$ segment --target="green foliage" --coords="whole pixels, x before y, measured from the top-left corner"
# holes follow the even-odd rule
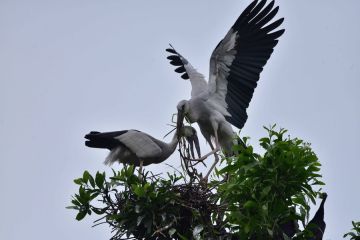
[[[320,164],[315,154],[311,149],[309,144],[305,143],[301,140],[296,138],[285,137],[286,130],[282,129],[278,132],[271,128],[265,128],[268,132],[268,136],[264,138],[260,139],[260,145],[267,152],[262,156],[253,152],[253,148],[250,145],[245,148],[238,146],[234,149],[240,152],[236,157],[226,158],[227,166],[220,170],[217,174],[227,175],[228,181],[218,186],[218,192],[222,201],[228,204],[228,211],[225,215],[224,220],[228,225],[229,229],[242,239],[247,239],[251,237],[255,237],[255,239],[264,239],[282,236],[282,225],[294,221],[300,220],[305,227],[310,209],[309,200],[315,204],[315,199],[318,193],[312,188],[317,185],[324,185],[319,179]]]
[[[96,224],[107,223],[117,232],[112,239],[120,239],[124,236],[128,237],[133,236],[137,239],[171,239],[172,237],[178,239],[192,239],[193,236],[200,236],[210,218],[204,219],[206,215],[205,211],[208,211],[207,215],[210,216],[209,209],[201,209],[201,205],[206,204],[208,194],[200,185],[194,184],[177,184],[184,177],[169,174],[167,179],[153,176],[146,177],[146,181],[140,181],[138,177],[134,174],[134,166],[124,168],[118,172],[113,171],[113,176],[106,180],[105,173],[96,173],[95,180],[86,170],[81,178],[75,179],[74,182],[79,185],[79,193],[75,195],[72,201],[73,206],[67,207],[73,209],[78,210],[76,220],[82,220],[87,214],[91,215],[92,212],[99,215],[105,215],[104,221]],[[101,207],[96,207],[93,202],[96,197],[100,197]],[[197,202],[200,195],[203,195],[204,201]],[[192,199],[191,194],[196,194],[197,198]]]
[[[76,220],[80,220],[94,212],[102,217],[95,224],[107,223],[112,227],[115,233],[113,239],[127,239],[132,237],[136,239],[240,239],[291,239],[284,233],[284,225],[291,223],[296,224],[301,221],[305,227],[309,218],[310,202],[315,203],[319,188],[323,184],[320,180],[320,164],[310,145],[297,138],[285,137],[286,130],[282,129],[276,132],[273,128],[266,128],[268,136],[260,139],[260,146],[266,151],[262,155],[255,153],[252,146],[234,146],[235,156],[223,159],[224,167],[216,172],[216,176],[209,184],[198,180],[183,173],[177,174],[167,174],[166,178],[150,175],[148,171],[142,180],[135,176],[133,166],[125,167],[120,171],[113,171],[113,176],[107,179],[104,173],[97,172],[94,177],[85,170],[83,177],[73,180],[79,187],[79,192],[73,196],[72,204],[69,208],[77,210]],[[296,227],[298,234],[297,240],[305,235]]]
[[[344,238],[349,237],[350,237],[350,240],[360,240],[360,222],[356,222],[352,221],[353,228],[350,230],[353,230],[347,233],[343,236]]]

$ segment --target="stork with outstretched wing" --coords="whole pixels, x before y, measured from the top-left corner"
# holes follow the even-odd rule
[[[179,128],[181,127],[185,116],[191,123],[197,122],[202,133],[212,149],[212,151],[198,159],[196,159],[201,161],[213,154],[215,155],[215,162],[206,176],[206,179],[218,161],[218,157],[216,153],[222,148],[225,154],[231,154],[235,134],[231,126],[231,124],[240,129],[243,127],[248,117],[246,111],[251,100],[262,70],[278,42],[278,38],[284,33],[284,29],[278,29],[284,19],[282,18],[272,21],[278,11],[279,7],[274,7],[274,0],[266,5],[266,0],[259,1],[255,0],[245,9],[225,36],[216,47],[213,52],[210,59],[210,66],[209,81],[206,82],[204,76],[200,73],[181,55],[172,47],[165,50],[171,54],[168,58],[171,64],[178,67],[174,70],[182,74],[181,78],[190,80],[192,86],[191,99],[180,101],[177,107],[178,111],[178,118],[177,123]],[[215,147],[211,142],[212,137],[214,139]]]

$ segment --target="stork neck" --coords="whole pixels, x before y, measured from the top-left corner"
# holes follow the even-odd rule
[[[176,147],[178,143],[178,133],[176,129],[174,136],[173,134],[173,137],[170,143],[169,144],[169,148],[172,150],[170,151],[175,151]]]

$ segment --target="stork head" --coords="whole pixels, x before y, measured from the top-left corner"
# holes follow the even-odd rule
[[[178,113],[177,114],[177,130],[180,130],[183,125],[183,121],[186,115],[189,111],[189,102],[187,100],[183,100],[179,102],[177,106]]]
[[[182,126],[178,132],[179,137],[185,137],[187,141],[189,144],[192,157],[193,158],[195,158],[194,153],[194,144],[198,156],[200,159],[201,155],[199,141],[197,135],[197,130],[190,126]]]
[[[182,137],[186,137],[186,138],[190,137],[197,136],[197,132],[196,129],[190,126],[182,126],[179,132],[179,135]]]

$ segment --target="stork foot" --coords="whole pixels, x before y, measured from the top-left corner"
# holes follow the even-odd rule
[[[188,161],[201,162],[202,162],[209,156],[204,156],[196,159],[186,158],[184,158]]]
[[[192,159],[190,158],[184,157],[184,160],[191,162],[197,162],[191,165],[194,166],[195,166],[199,163],[202,163],[206,168],[207,166],[204,162],[204,161],[206,158],[204,159],[200,158],[196,159]]]

